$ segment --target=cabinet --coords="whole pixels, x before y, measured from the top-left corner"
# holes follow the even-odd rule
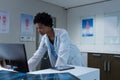
[[[100,80],[120,80],[120,74],[119,76],[120,70],[120,55],[116,54],[111,54],[97,53],[88,53],[88,65],[89,67],[98,68],[100,69]]]
[[[109,72],[110,78],[112,80],[120,80],[120,55],[113,55],[112,60],[110,62],[110,68]]]

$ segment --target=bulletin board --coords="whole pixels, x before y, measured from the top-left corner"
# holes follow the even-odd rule
[[[120,11],[116,12],[106,13],[104,15],[104,44],[107,45],[119,45],[120,43]]]
[[[80,30],[80,35],[81,33],[80,38],[80,44],[83,45],[94,45],[95,43],[95,22],[96,24],[95,16],[90,16],[88,17],[81,17],[80,20],[81,21],[80,24],[81,25]]]

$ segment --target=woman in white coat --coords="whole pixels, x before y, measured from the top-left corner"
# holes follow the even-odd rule
[[[35,16],[34,21],[34,23],[38,31],[42,36],[42,37],[39,47],[32,57],[28,60],[28,63],[30,71],[36,70],[35,69],[37,65],[38,65],[46,51],[48,51],[48,55],[50,60],[50,63],[52,67],[68,65],[74,65],[83,66],[82,61],[82,59],[81,54],[79,50],[76,46],[72,44],[68,34],[66,30],[62,29],[54,28],[54,29],[52,28],[53,24],[52,23],[52,19],[50,15],[44,12],[43,13],[39,13]]]

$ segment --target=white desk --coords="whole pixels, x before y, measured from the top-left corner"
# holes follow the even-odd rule
[[[75,66],[75,69],[72,69],[63,71],[59,71],[51,69],[40,70],[38,71],[28,72],[29,75],[29,73],[32,74],[40,74],[53,73],[61,73],[68,72],[79,78],[81,80],[100,80],[100,70],[95,68],[81,67]],[[7,69],[0,67],[0,70],[7,70],[12,71],[14,70]]]
[[[68,72],[79,78],[81,80],[100,80],[100,70],[95,68],[81,67],[75,66],[75,69],[72,69],[63,71],[59,71],[51,69],[40,70],[38,71],[29,72],[29,73],[34,74],[40,74],[53,73],[61,73]]]

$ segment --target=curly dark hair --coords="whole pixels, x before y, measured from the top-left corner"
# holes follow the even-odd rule
[[[34,24],[39,23],[43,24],[49,27],[52,27],[53,25],[53,23],[51,15],[49,15],[49,14],[44,12],[42,13],[39,12],[39,14],[38,12],[34,18]]]

